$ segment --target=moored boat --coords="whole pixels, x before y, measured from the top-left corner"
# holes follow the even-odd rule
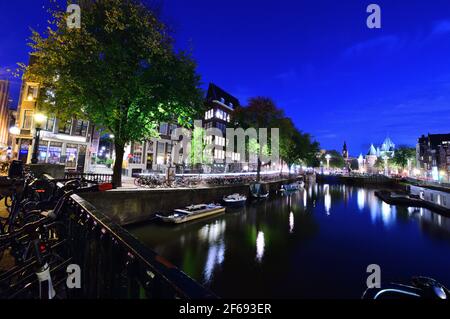
[[[225,212],[225,207],[215,204],[200,204],[198,205],[192,205],[187,207],[183,209],[176,209],[169,215],[163,215],[157,214],[156,216],[161,220],[166,223],[178,224],[214,215],[220,214]]]
[[[253,183],[251,184],[250,185],[250,192],[253,198],[259,199],[263,199],[268,197],[269,196],[269,192],[266,185],[261,183]]]
[[[236,193],[236,194],[229,195],[223,198],[223,200],[226,206],[233,207],[241,207],[245,206],[246,200],[247,202],[247,197],[243,195],[239,194]]]
[[[280,192],[283,194],[294,192],[300,190],[303,186],[304,185],[303,182],[293,182],[295,183],[287,184],[283,184],[280,189]]]

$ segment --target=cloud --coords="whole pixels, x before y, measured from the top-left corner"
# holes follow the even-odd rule
[[[358,43],[348,48],[344,52],[344,56],[350,57],[351,56],[358,55],[366,51],[373,50],[377,50],[392,51],[399,48],[402,43],[401,39],[395,35],[389,35],[377,37],[364,41]]]
[[[442,20],[437,22],[436,22],[433,27],[432,32],[433,35],[440,35],[448,33],[450,33],[450,20]]]
[[[298,74],[297,73],[294,69],[291,69],[285,72],[280,73],[275,76],[275,78],[280,80],[290,82],[290,81],[294,81],[298,78]]]

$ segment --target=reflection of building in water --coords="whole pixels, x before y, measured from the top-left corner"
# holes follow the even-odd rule
[[[415,218],[419,221],[421,228],[424,232],[430,235],[435,238],[450,237],[450,218],[432,212],[426,209],[422,208],[409,208],[408,210],[411,216]]]
[[[303,204],[306,209],[307,206],[307,193],[305,189],[303,191]],[[312,189],[313,188],[309,188],[310,192]]]
[[[211,245],[209,248],[206,262],[204,270],[205,281],[210,281],[215,268],[223,262],[224,260],[225,245],[223,241],[222,240],[219,244]]]
[[[357,194],[357,204],[360,211],[362,211],[363,210],[365,205],[366,193],[365,189],[361,188],[362,189],[358,189]]]
[[[292,211],[291,210],[289,217],[289,232],[292,233],[293,233],[294,227],[294,215]]]
[[[221,236],[224,233],[226,224],[225,220],[220,220],[212,224],[208,224],[203,227],[199,230],[199,237],[203,240],[209,243],[213,243],[217,241]]]
[[[395,222],[396,216],[396,207],[394,206],[392,206],[384,202],[382,202],[381,207],[381,219],[383,223],[385,226],[389,226],[393,224]]]
[[[324,194],[325,192],[324,199],[324,204],[325,210],[328,216],[330,214],[331,204],[330,186],[327,184],[325,184],[324,187]]]
[[[264,255],[265,246],[265,242],[264,233],[261,231],[259,231],[257,236],[256,243],[256,258],[258,262],[261,262]]]

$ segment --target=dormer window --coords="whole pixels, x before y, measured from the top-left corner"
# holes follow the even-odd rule
[[[223,97],[222,99],[221,97],[220,102],[224,104],[225,103],[225,99]]]
[[[28,85],[27,91],[27,95],[26,97],[27,101],[35,101],[37,99],[38,93],[38,86],[36,85]]]
[[[230,102],[229,105],[230,108],[233,108],[234,107],[233,103]]]

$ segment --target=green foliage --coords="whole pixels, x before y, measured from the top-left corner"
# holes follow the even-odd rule
[[[205,128],[195,126],[192,132],[191,142],[190,155],[190,161],[191,165],[202,164],[212,164],[212,154],[207,148],[207,144],[205,140],[206,136]]]
[[[340,152],[339,152],[335,150],[330,150],[321,155],[320,159],[323,163],[324,166],[325,164],[326,166],[327,162],[326,156],[327,154],[331,156],[330,159],[329,166],[333,168],[338,168],[340,169],[344,167],[345,165],[345,161]]]
[[[416,149],[411,147],[405,146],[399,146],[395,151],[392,161],[393,164],[402,169],[407,168],[408,164],[408,161],[411,161],[411,164],[413,168],[415,166],[416,158]]]
[[[175,122],[188,127],[195,116],[201,112],[202,93],[199,87],[200,79],[196,72],[196,64],[187,52],[175,52],[166,27],[158,20],[153,12],[138,0],[97,0],[81,2],[82,16],[82,24],[80,29],[67,29],[65,9],[53,11],[50,26],[44,34],[33,31],[31,46],[35,57],[34,62],[25,68],[25,75],[27,79],[41,83],[41,93],[38,102],[39,107],[51,114],[63,118],[78,117],[87,119],[114,134],[117,154],[119,158],[126,143],[134,141],[141,141],[157,135],[156,129],[159,122]],[[120,178],[122,161],[116,161],[115,178]]]

